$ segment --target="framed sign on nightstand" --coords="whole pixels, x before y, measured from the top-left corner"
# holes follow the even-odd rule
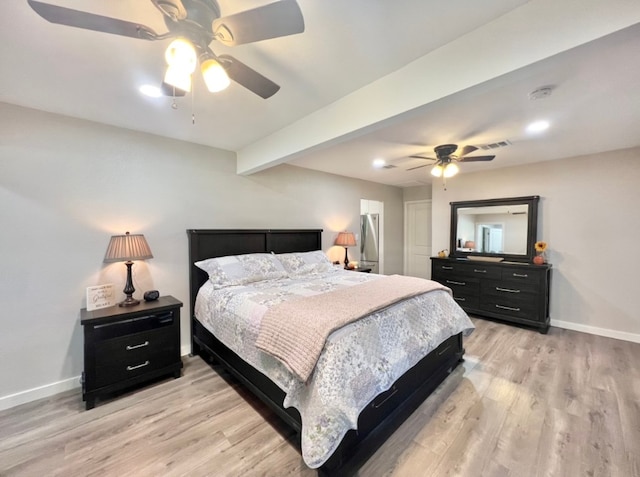
[[[113,284],[107,284],[90,287],[87,287],[86,292],[87,304],[86,311],[92,311],[98,309],[106,308],[115,305],[116,302],[115,289]]]

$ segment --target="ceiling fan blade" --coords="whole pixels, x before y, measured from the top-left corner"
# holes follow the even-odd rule
[[[303,16],[296,0],[281,0],[274,3],[217,19],[212,22],[212,28],[215,38],[222,43],[229,46],[239,45],[303,32],[305,28]]]
[[[478,148],[474,146],[469,145],[465,145],[467,146],[464,146],[461,152],[458,156],[460,158],[468,154],[477,150]]]
[[[230,79],[265,99],[274,95],[280,88],[280,86],[249,67],[230,55],[220,55],[218,58],[228,75]]]
[[[479,156],[463,157],[458,159],[459,162],[473,162],[486,161],[490,161],[494,159],[496,155],[493,155],[489,156]]]
[[[410,158],[422,159],[427,160],[436,161],[439,159],[434,158],[417,155],[411,155]]]
[[[423,165],[418,166],[411,168],[405,170],[410,171],[425,167],[429,166],[429,164],[425,164]]]
[[[28,3],[35,12],[46,20],[52,23],[75,27],[90,30],[147,40],[155,40],[159,37],[157,33],[150,28],[146,26],[113,18],[58,6],[40,2],[35,0],[28,0]]]

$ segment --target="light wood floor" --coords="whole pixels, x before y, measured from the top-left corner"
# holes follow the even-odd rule
[[[478,330],[466,341],[466,360],[358,472],[361,477],[394,476],[503,476],[508,477],[551,476],[563,477],[640,476],[640,345],[551,327],[548,335],[474,318]],[[183,378],[169,379],[100,404],[92,411],[85,411],[78,390],[0,412],[0,476],[9,476],[316,476],[315,472],[306,468],[278,419],[227,376],[221,377],[199,358],[186,358]]]

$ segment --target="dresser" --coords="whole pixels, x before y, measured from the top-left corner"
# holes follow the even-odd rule
[[[536,328],[542,333],[547,333],[549,326],[549,304],[551,264],[537,265],[514,262],[488,262],[458,258],[440,258],[432,257],[432,279],[450,288],[457,303],[468,313]]]
[[[94,408],[96,398],[116,392],[165,375],[172,375],[176,378],[181,375],[182,363],[180,353],[180,309],[183,303],[171,296],[164,296],[155,301],[143,302],[136,306],[124,307],[115,306],[91,311],[81,309],[81,322],[84,333],[84,371],[82,376],[83,398],[87,409]]]

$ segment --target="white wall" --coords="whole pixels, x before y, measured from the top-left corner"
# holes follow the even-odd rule
[[[640,312],[638,308],[638,271],[640,267],[640,255],[633,247],[640,235],[640,147],[612,152],[476,173],[461,174],[447,182],[447,192],[433,184],[433,234],[434,250],[449,248],[450,201],[455,201],[536,195],[540,195],[538,238],[549,243],[547,258],[553,265],[551,285],[551,321],[556,325],[640,342]]]
[[[360,197],[366,197],[386,203],[385,259],[389,273],[402,273],[402,189],[356,180],[285,165],[247,177],[237,176],[235,154],[229,152],[0,103],[0,252],[2,256],[0,298],[2,305],[0,324],[0,409],[77,385],[82,368],[82,335],[78,311],[85,306],[85,287],[105,283],[114,283],[119,291],[124,287],[125,265],[117,263],[107,265],[102,262],[110,236],[128,231],[145,234],[155,258],[134,264],[135,297],[140,297],[144,291],[153,288],[182,300],[182,347],[189,344],[187,228],[323,228],[323,249],[340,255],[338,248],[331,248],[338,230],[359,228]]]

